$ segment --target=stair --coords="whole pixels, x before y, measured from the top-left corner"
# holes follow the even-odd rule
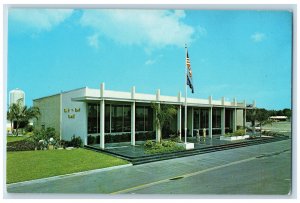
[[[102,150],[98,148],[86,145],[85,144],[84,148],[89,149],[95,151],[106,153],[126,160],[130,162],[134,165],[137,165],[147,163],[164,160],[183,157],[196,155],[208,153],[225,150],[243,147],[254,145],[262,144],[279,141],[289,139],[289,137],[285,136],[277,136],[279,137],[267,138],[262,138],[250,140],[248,140],[245,142],[234,143],[212,146],[211,146],[203,148],[198,148],[190,150],[179,151],[160,154],[147,155],[136,157],[131,157],[124,155],[119,154],[104,150]]]

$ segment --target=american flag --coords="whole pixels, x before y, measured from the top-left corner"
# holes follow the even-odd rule
[[[191,67],[189,58],[188,53],[187,51],[187,53],[186,60],[186,65],[188,69],[189,75],[191,78],[192,76],[192,71],[190,65]]]
[[[188,52],[187,50],[186,61],[186,66],[188,70],[187,79],[187,84],[191,89],[193,94],[194,92],[194,88],[192,82],[192,73],[189,57]]]

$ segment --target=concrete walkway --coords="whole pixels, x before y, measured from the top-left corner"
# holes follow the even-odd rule
[[[30,184],[25,186],[8,186],[8,197],[27,197],[22,194],[11,194],[14,193],[53,193],[108,194],[214,194],[288,194],[291,189],[291,139],[282,141],[240,148],[187,157],[151,163],[90,174],[73,177],[68,177],[56,180],[46,182]]]

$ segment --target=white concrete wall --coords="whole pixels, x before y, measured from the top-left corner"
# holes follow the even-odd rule
[[[85,145],[86,144],[87,130],[87,113],[86,104],[87,103],[83,102],[72,101],[72,98],[77,97],[84,96],[85,94],[85,88],[81,89],[80,89],[68,92],[62,94],[62,113],[61,118],[62,116],[61,135],[62,139],[67,140],[71,140],[71,139],[73,135],[81,137]],[[73,118],[69,118],[70,115],[75,115],[75,117]],[[77,112],[75,112],[75,108],[77,109],[81,109]],[[69,112],[65,112],[65,110],[68,110],[69,108]]]
[[[128,100],[132,99],[131,91],[125,92],[108,90],[104,90],[104,97],[111,98],[109,99],[124,100]],[[172,96],[160,95],[159,97],[159,101],[172,103],[185,102],[185,97],[181,96],[179,100],[178,98],[178,94],[177,96]],[[156,94],[146,94],[135,92],[135,98],[138,102],[138,100],[143,100],[148,102],[157,101]],[[187,101],[188,105],[193,105],[193,104],[197,106],[205,105],[209,105],[209,99],[191,98],[187,98]],[[93,98],[99,98],[100,96],[100,90],[98,89],[93,89],[87,88],[86,94],[84,96]],[[238,102],[235,98],[233,102],[228,101],[224,101],[224,106],[235,106],[244,107],[244,102]],[[213,105],[222,105],[222,99],[218,99],[220,100],[212,100],[211,103]]]
[[[244,119],[243,114],[243,110],[239,109],[237,109],[237,126],[243,126],[243,121]]]
[[[60,122],[60,94],[56,94],[48,97],[40,98],[42,99],[37,99],[33,101],[33,106],[38,107],[40,111],[41,114],[39,115],[37,121],[35,118],[34,121],[34,125],[37,129],[41,129],[44,125],[45,129],[49,127],[56,129],[55,130],[56,135],[60,136],[60,127],[61,129]]]

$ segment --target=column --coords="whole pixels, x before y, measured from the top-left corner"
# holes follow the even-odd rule
[[[101,83],[100,92],[100,96],[102,99],[100,102],[100,148],[103,149],[105,148],[105,123],[104,125],[105,119],[105,103],[104,98],[105,84],[103,83]]]
[[[156,141],[159,142],[160,142],[161,138],[161,131],[160,126],[158,123],[156,126]],[[160,96],[160,89],[158,89],[156,93],[156,98],[158,105],[159,110],[160,108],[160,102],[159,104]],[[154,113],[157,114],[157,113],[158,112]],[[156,118],[155,119],[156,121]]]
[[[133,145],[134,147],[135,143],[135,86],[133,86],[131,92],[131,98],[133,101],[131,105],[131,145]]]
[[[160,124],[157,124],[156,127],[156,142],[160,142],[161,138],[161,133]],[[158,104],[158,108],[160,109],[160,104]]]
[[[209,119],[208,117],[209,121],[209,130],[208,134],[211,139],[212,139],[212,107],[210,107],[209,110]]]
[[[244,112],[243,126],[245,130],[246,128],[246,107],[243,112]]]
[[[177,130],[179,133],[179,138],[181,141],[181,127],[182,129],[181,124],[181,108],[182,108],[180,104],[177,111]]]
[[[134,147],[135,143],[135,103],[134,101],[131,105],[131,145],[133,145]]]
[[[237,124],[236,126],[237,122],[236,123],[237,116],[237,112],[236,108],[234,108],[233,113],[233,131],[234,133],[237,129]]]
[[[192,106],[191,109],[191,113],[192,111],[191,120],[191,135],[193,138],[194,132],[194,110]]]
[[[100,101],[100,148],[103,149],[105,148],[105,124],[104,126],[105,119],[104,114],[105,116],[105,103],[104,99]]]
[[[224,136],[225,134],[225,107],[221,109],[221,135]]]

